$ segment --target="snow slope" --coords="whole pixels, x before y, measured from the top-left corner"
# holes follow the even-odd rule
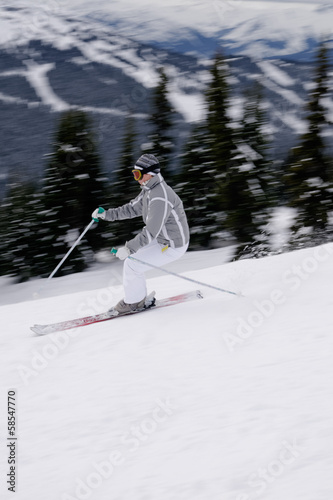
[[[223,249],[184,256],[184,275],[228,289],[240,289],[245,296],[239,299],[201,286],[205,299],[45,337],[35,337],[29,330],[30,324],[64,320],[74,316],[103,310],[122,296],[118,270],[110,263],[102,276],[96,271],[75,276],[76,289],[67,287],[68,278],[55,279],[50,284],[59,295],[42,291],[39,299],[0,306],[2,328],[0,333],[1,433],[5,438],[7,390],[14,388],[17,392],[17,500],[121,500],[250,500],[261,498],[268,500],[330,500],[333,491],[332,468],[333,420],[332,389],[332,305],[333,244],[256,260],[245,260],[226,264]],[[196,286],[171,276],[149,275],[148,284],[161,297],[192,289]],[[3,438],[0,457],[0,499],[13,497],[6,484],[8,448]],[[37,280],[26,286],[25,293],[36,291],[40,284]],[[103,287],[96,287],[98,275]]]

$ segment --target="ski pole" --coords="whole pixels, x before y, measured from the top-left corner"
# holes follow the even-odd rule
[[[94,222],[98,222],[98,219],[92,219],[92,220],[85,229],[72,246],[67,253],[53,271],[48,277],[46,281],[33,295],[34,298],[38,298],[39,295],[46,285],[53,277],[68,257],[73,250],[78,244],[91,227],[92,226]],[[99,208],[99,213],[100,213],[104,210],[100,208]]]
[[[52,273],[51,273],[47,279],[48,282],[55,274],[65,261],[68,257],[72,251],[78,244],[87,232],[90,229],[94,222],[98,222],[98,219],[93,218],[92,220],[85,229],[66,254],[61,261],[56,267]],[[99,206],[98,213],[101,213],[105,210],[100,207]]]
[[[91,227],[95,221],[94,218],[88,225],[66,254],[61,261],[56,267],[52,273],[51,273],[47,279],[48,282],[56,273],[68,257],[73,250],[78,244],[87,232]]]
[[[130,256],[128,258],[155,269],[162,271],[167,274],[177,277],[196,284],[207,287],[217,290],[221,292],[227,293],[238,296],[242,296],[242,294],[228,290],[195,280],[178,274],[174,272],[170,271],[167,270],[163,268],[143,261],[134,257]],[[118,249],[112,248],[111,251],[112,254],[116,254]]]

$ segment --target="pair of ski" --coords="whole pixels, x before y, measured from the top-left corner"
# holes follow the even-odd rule
[[[44,335],[56,332],[79,327],[110,320],[143,312],[150,310],[173,305],[189,301],[191,300],[203,298],[202,293],[198,290],[158,300],[155,299],[155,291],[148,295],[146,300],[145,305],[142,309],[116,315],[113,315],[112,312],[107,312],[91,316],[84,317],[72,320],[56,323],[44,325],[35,325],[30,329],[38,335]]]

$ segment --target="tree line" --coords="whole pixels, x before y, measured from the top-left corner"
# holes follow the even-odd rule
[[[100,205],[112,207],[123,205],[138,194],[138,187],[131,175],[131,169],[140,153],[151,153],[160,158],[164,178],[175,188],[182,199],[188,216],[191,236],[190,250],[232,244],[236,246],[236,258],[266,255],[271,252],[270,219],[278,206],[290,206],[294,215],[287,250],[322,243],[330,240],[332,229],[333,161],[326,143],[330,124],[324,102],[330,97],[328,50],[323,42],[318,49],[313,79],[306,106],[306,132],[298,138],[298,144],[292,148],[282,165],[278,165],[271,156],[269,137],[266,131],[268,123],[263,103],[264,93],[259,81],[244,91],[242,117],[236,122],[230,114],[232,90],[229,84],[229,69],[222,54],[218,53],[215,57],[210,72],[211,77],[205,93],[206,115],[204,120],[192,128],[180,151],[175,147],[178,140],[175,113],[168,98],[168,77],[161,69],[159,82],[152,95],[150,122],[150,131],[145,142],[138,145],[135,120],[130,114],[125,122],[121,152],[116,170],[112,174],[112,183],[103,169],[91,117],[82,111],[72,110],[61,115],[48,158],[42,183],[11,181],[7,194],[0,207],[1,275],[16,276],[20,280],[48,276],[89,222],[93,209]],[[142,222],[136,219],[106,225],[97,224],[91,229],[60,270],[58,275],[82,271],[92,262],[97,250],[123,244],[140,230]]]

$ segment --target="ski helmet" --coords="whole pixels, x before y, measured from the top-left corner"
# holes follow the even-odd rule
[[[142,175],[149,174],[154,176],[160,173],[160,167],[159,160],[154,155],[150,154],[144,154],[138,159],[136,163],[132,172],[134,173],[136,179],[138,180],[144,176]],[[136,173],[137,171],[137,175],[135,175]]]

